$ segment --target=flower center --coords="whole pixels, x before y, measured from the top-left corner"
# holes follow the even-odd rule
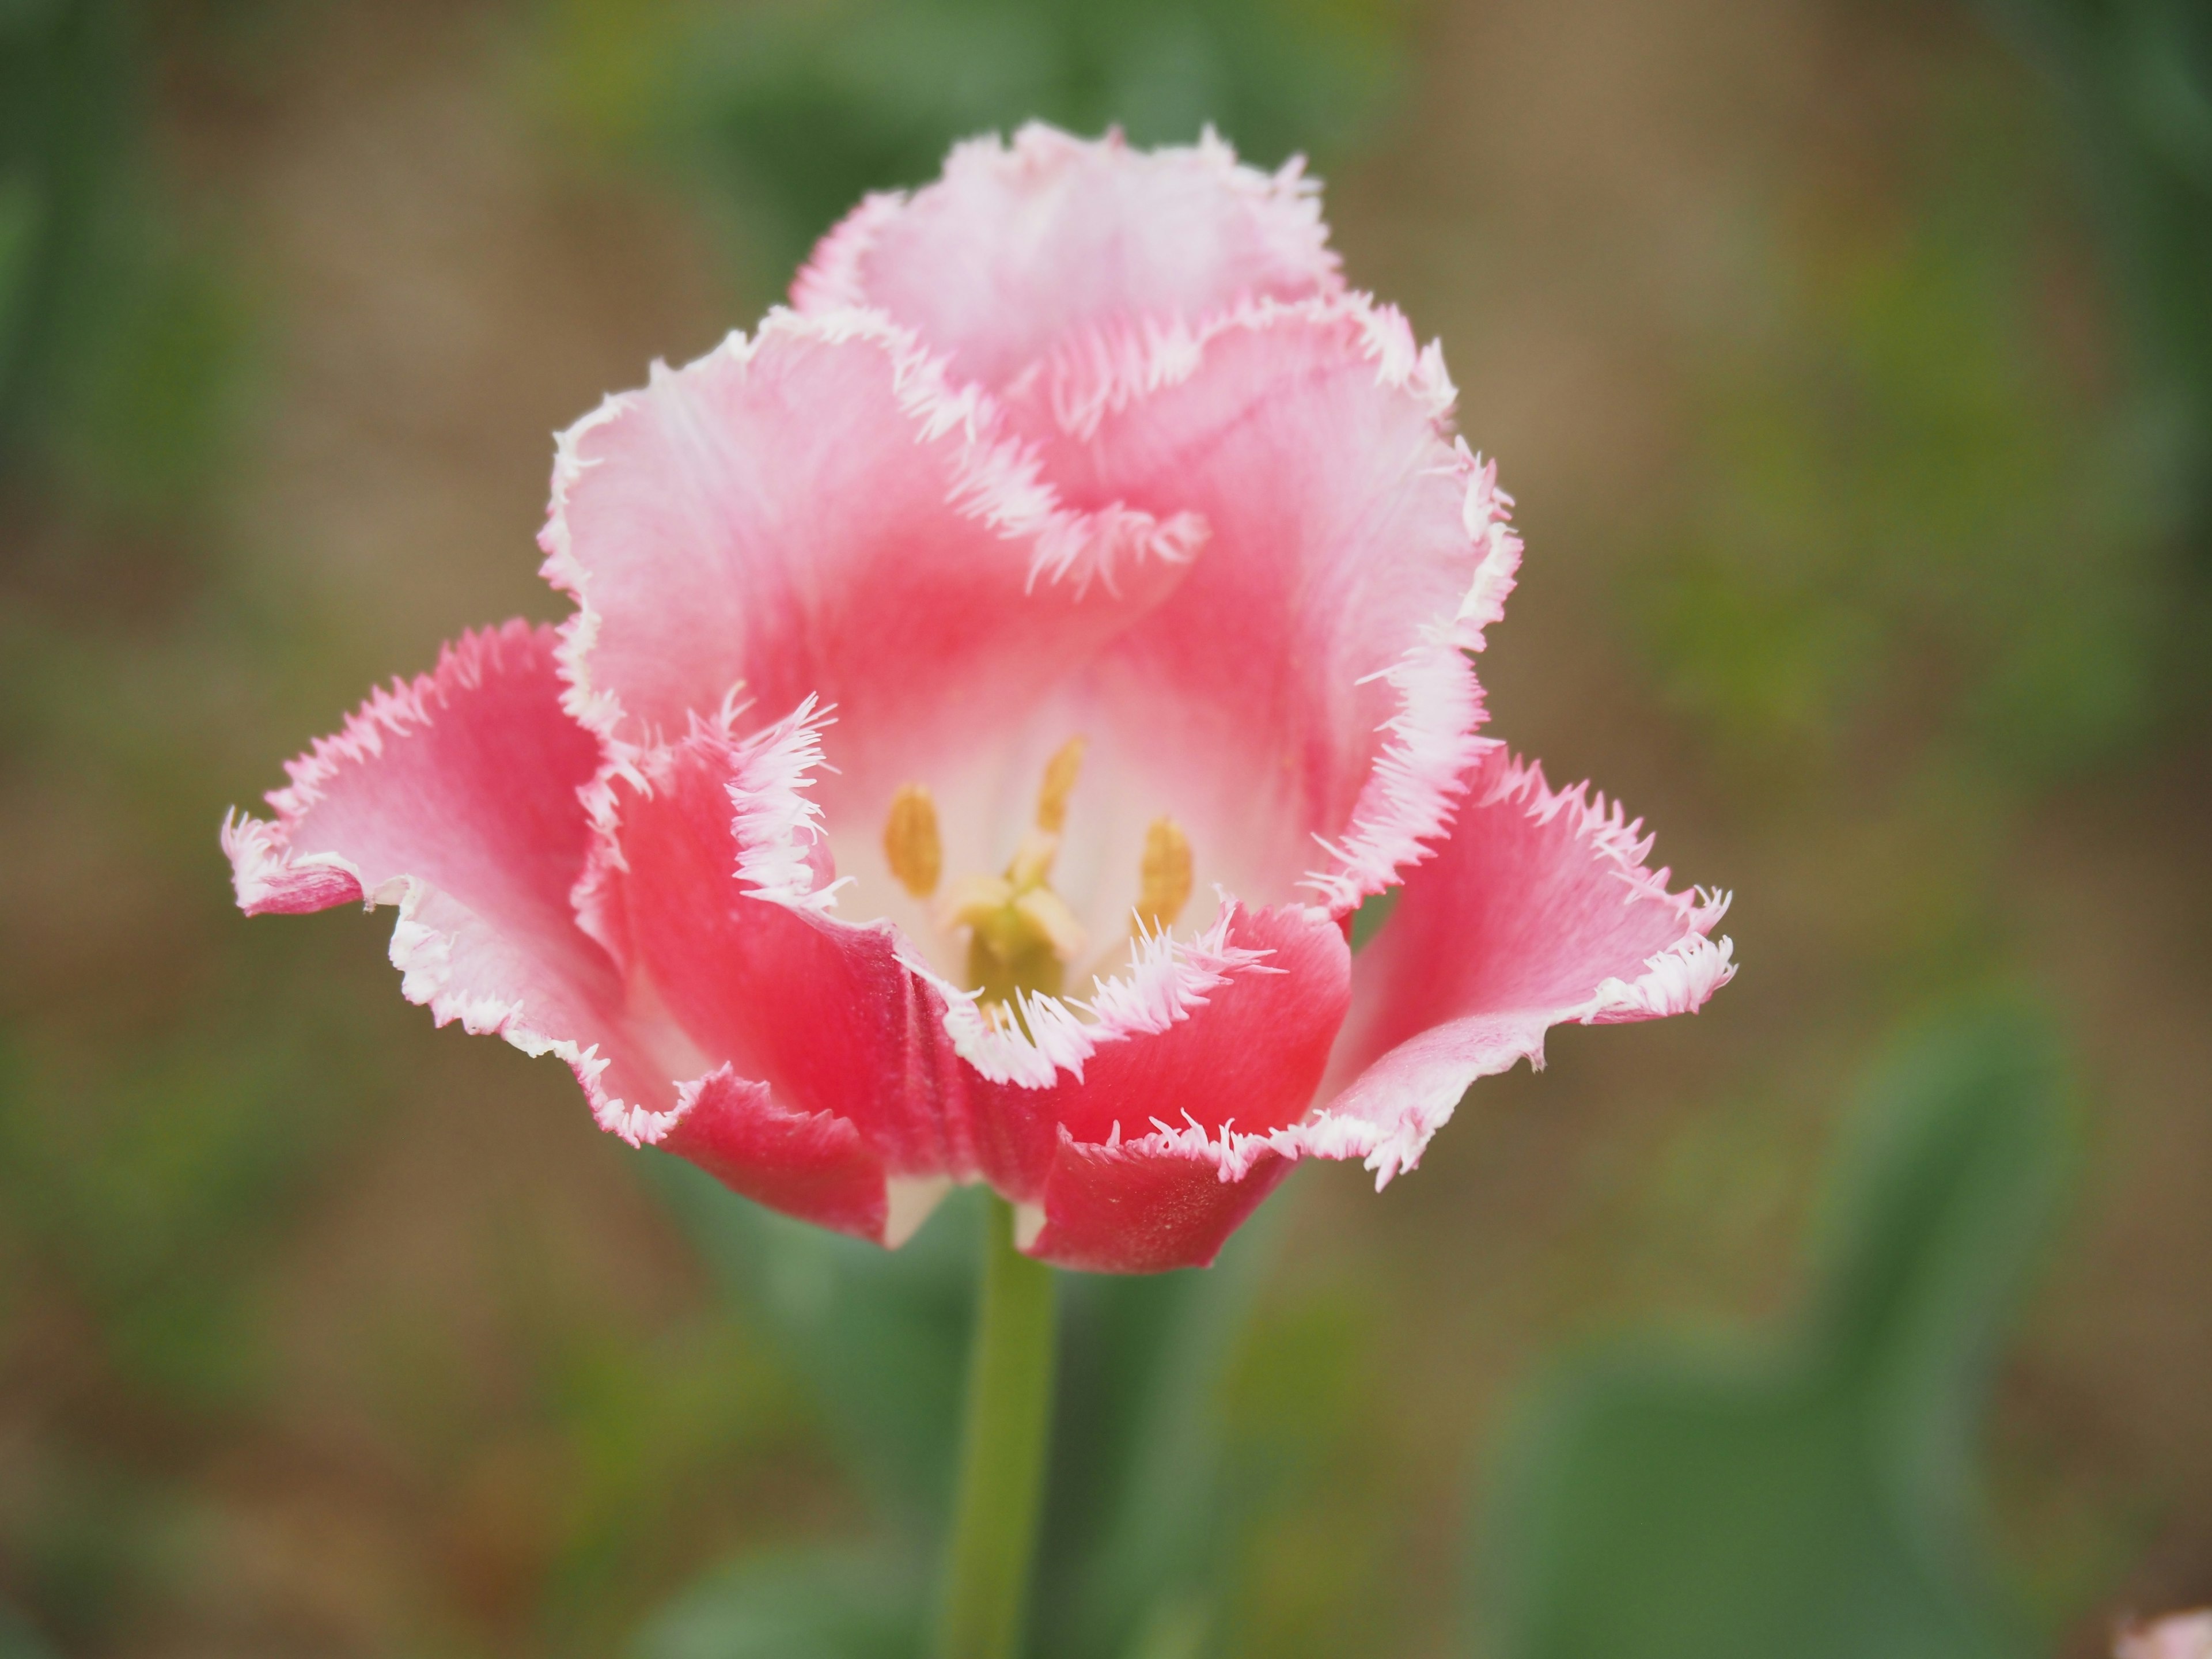
[[[1073,911],[1049,882],[1067,816],[1069,799],[1080,772],[1086,739],[1078,735],[1061,745],[1046,763],[1030,826],[1002,875],[970,873],[953,879],[934,907],[939,927],[968,933],[968,980],[998,1017],[1018,1019],[1020,994],[1060,995],[1070,967],[1087,949],[1087,935]],[[925,785],[909,781],[894,794],[884,836],[884,852],[892,873],[913,896],[927,899],[938,892],[944,856],[934,799]],[[1139,864],[1139,896],[1133,909],[1138,929],[1157,932],[1171,926],[1189,898],[1193,883],[1192,850],[1187,836],[1171,817],[1161,817],[1148,825]]]

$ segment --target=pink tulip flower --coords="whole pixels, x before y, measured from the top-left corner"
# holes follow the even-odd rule
[[[1021,1249],[1066,1267],[1133,1273],[1204,1263],[1300,1158],[1363,1158],[1380,1186],[1413,1164],[1474,1079],[1541,1056],[1546,1029],[1694,1011],[1733,973],[1717,898],[1670,891],[1637,823],[1581,788],[1560,792],[1489,736],[1471,657],[1499,617],[1522,552],[1492,470],[1453,434],[1453,386],[1398,313],[1344,285],[1309,180],[1243,167],[1218,139],[1150,153],[1036,127],[957,148],[937,184],[868,199],[829,237],[760,329],[603,404],[559,438],[543,572],[576,606],[557,630],[514,622],[449,647],[433,673],[383,692],[291,767],[270,822],[233,816],[223,830],[240,907],[253,914],[393,903],[403,993],[447,1021],[568,1062],[606,1130],[688,1158],[765,1206],[894,1246],[951,1183],[984,1181],[1016,1206]],[[1361,901],[1401,887],[1399,908],[1354,963],[1347,922]]]
[[[2154,1622],[2130,1626],[2120,1633],[2116,1650],[2116,1659],[2212,1659],[2212,1608],[2191,1613],[2173,1615]]]

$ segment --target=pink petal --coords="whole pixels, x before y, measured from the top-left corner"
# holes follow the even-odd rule
[[[1025,1246],[1029,1253],[1060,1266],[1096,1272],[1150,1273],[1211,1265],[1224,1243],[1287,1174],[1292,1162],[1271,1152],[1262,1152],[1241,1176],[1224,1180],[1220,1161],[1209,1148],[1186,1149],[1165,1136],[1112,1145],[1067,1142],[1054,1162],[1043,1194],[1042,1226]]]
[[[787,1214],[877,1243],[900,1243],[911,1226],[895,1227],[884,1166],[850,1121],[829,1113],[793,1111],[776,1100],[768,1084],[742,1079],[726,1065],[685,1088],[682,1111],[658,1144],[662,1149],[689,1159],[741,1194]]]
[[[1735,974],[1729,940],[1706,937],[1726,908],[1726,897],[1667,890],[1668,871],[1644,867],[1651,842],[1620,808],[1580,787],[1553,793],[1540,772],[1493,744],[1484,757],[1449,841],[1408,875],[1397,910],[1358,959],[1353,1009],[1333,1073],[1350,1085],[1297,1133],[1297,1150],[1331,1158],[1362,1157],[1382,1184],[1416,1162],[1429,1137],[1447,1121],[1469,1083],[1524,1059],[1540,1066],[1545,1030],[1566,1020],[1598,1024],[1693,1012]]]
[[[1206,545],[1180,586],[1117,640],[1085,680],[1085,721],[1102,764],[1164,781],[1170,799],[1141,811],[1171,811],[1191,835],[1200,885],[1218,882],[1252,902],[1281,902],[1304,887],[1337,915],[1386,886],[1443,831],[1480,746],[1481,694],[1468,658],[1500,614],[1521,551],[1492,471],[1449,434],[1453,392],[1436,349],[1419,350],[1399,316],[1355,295],[1292,306],[1252,305],[1196,331],[1148,330],[1060,357],[1016,398],[1015,410],[1072,507],[1191,512],[1209,527]]]
[[[963,747],[963,729],[1003,722],[1006,710],[1087,656],[1179,582],[1202,532],[1188,516],[1068,511],[980,394],[948,392],[939,367],[881,317],[850,313],[808,319],[778,312],[750,342],[740,337],[679,372],[656,367],[647,390],[612,398],[561,437],[544,574],[580,603],[563,646],[571,711],[596,732],[645,747],[682,737],[690,714],[712,714],[738,686],[762,708],[787,710],[810,696],[839,706],[842,771],[870,763],[909,767]]]
[[[391,953],[410,1000],[428,1005],[440,1024],[459,1018],[471,1033],[495,1032],[529,1053],[558,1052],[597,1102],[616,1094],[673,1097],[673,1085],[654,1078],[623,1040],[623,989],[616,966],[573,922],[568,890],[584,865],[591,830],[578,793],[599,765],[599,743],[562,712],[553,632],[520,622],[466,636],[442,653],[434,672],[374,695],[340,732],[289,765],[291,786],[271,795],[275,822],[236,817],[223,827],[240,905],[250,914],[313,910],[350,901],[398,905]]]
[[[2130,1626],[2120,1633],[2116,1650],[2116,1659],[2212,1659],[2212,1610],[2170,1616],[2152,1623]]]
[[[1350,957],[1339,928],[1298,908],[1251,913],[1231,905],[1212,934],[1192,948],[1222,964],[1221,988],[1185,994],[1146,1017],[1102,994],[1097,1006],[1104,1029],[1079,1075],[1056,1086],[1053,1110],[1062,1127],[1036,1205],[1030,1253],[1062,1266],[1097,1271],[1149,1272],[1210,1264],[1224,1241],[1286,1173],[1290,1164],[1269,1145],[1270,1133],[1297,1121],[1311,1100],[1348,1001]]]
[[[650,991],[577,925],[571,898],[595,838],[581,793],[605,801],[599,742],[562,711],[556,634],[519,623],[466,637],[443,654],[435,672],[372,699],[340,733],[291,765],[292,787],[271,795],[276,822],[240,819],[224,827],[241,905],[250,912],[307,909],[362,897],[401,907],[392,949],[407,996],[474,1033],[497,1033],[530,1054],[556,1052],[573,1066],[604,1128],[691,1158],[742,1192],[806,1218],[880,1241],[898,1218],[882,1162],[848,1126],[789,1109],[766,1088],[708,1060]],[[717,889],[729,886],[725,868],[706,872]]]
[[[944,996],[904,956],[902,942],[890,927],[841,924],[826,914],[814,868],[793,854],[816,834],[811,806],[799,794],[817,728],[808,709],[741,744],[719,725],[700,724],[684,741],[642,757],[635,777],[611,781],[602,823],[611,856],[594,872],[590,904],[619,955],[708,1061],[766,1084],[789,1111],[835,1118],[893,1176],[968,1177],[982,1168],[1022,1163],[991,1140],[999,1126],[977,1124],[966,1107],[967,1084],[945,1025]],[[1037,1126],[1029,1162],[1042,1158],[1050,1127]]]
[[[743,742],[709,723],[607,782],[602,812],[606,852],[585,884],[599,928],[689,1042],[732,1078],[727,1091],[764,1087],[779,1103],[771,1127],[820,1160],[889,1174],[894,1199],[939,1182],[983,1178],[1017,1201],[1051,1204],[1052,1182],[1077,1180],[1085,1143],[1196,1134],[1200,1144],[1235,1116],[1260,1131],[1295,1121],[1311,1099],[1348,999],[1348,954],[1338,927],[1302,909],[1251,915],[1232,906],[1208,934],[1191,941],[1148,939],[1129,973],[1099,987],[1082,1021],[1065,1004],[1040,999],[1024,1008],[1030,1034],[991,1026],[969,996],[931,972],[889,924],[846,924],[830,914],[824,871],[804,854],[819,835],[817,811],[803,795],[817,761],[818,717],[807,707]],[[812,1175],[762,1174],[760,1133],[750,1127],[703,1156],[684,1120],[663,1143],[714,1168],[740,1191],[788,1210]],[[1204,1212],[1222,1218],[1201,1253],[1163,1266],[1206,1260],[1259,1192],[1208,1153]],[[1035,1246],[1048,1260],[1065,1237],[1066,1228]]]
[[[793,287],[793,303],[803,312],[871,307],[915,329],[932,349],[948,352],[957,374],[998,386],[1067,337],[1152,318],[1195,321],[1243,300],[1334,295],[1342,286],[1314,185],[1296,159],[1272,176],[1237,164],[1230,147],[1209,131],[1195,147],[1132,150],[1117,134],[1091,143],[1036,123],[1018,132],[1011,148],[994,135],[955,147],[940,180],[914,193],[872,196],[824,240]]]

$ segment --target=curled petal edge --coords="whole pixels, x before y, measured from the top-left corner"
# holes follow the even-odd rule
[[[1331,917],[1341,918],[1364,899],[1397,884],[1405,869],[1430,857],[1432,842],[1448,832],[1471,768],[1493,743],[1477,735],[1486,716],[1468,658],[1486,648],[1487,630],[1503,619],[1524,547],[1512,524],[1513,497],[1498,486],[1496,462],[1474,453],[1452,430],[1457,397],[1437,341],[1421,345],[1401,313],[1358,290],[1304,300],[1243,299],[1195,323],[1156,317],[1111,330],[1091,329],[1066,341],[1009,390],[1008,398],[1040,401],[1060,432],[1080,443],[1094,436],[1104,421],[1201,372],[1210,344],[1229,334],[1283,328],[1343,329],[1352,349],[1373,365],[1376,386],[1412,398],[1429,422],[1436,442],[1431,467],[1462,481],[1461,522],[1474,556],[1472,574],[1451,615],[1435,617],[1396,660],[1371,674],[1397,693],[1398,708],[1381,729],[1387,734],[1341,836],[1318,840],[1327,862],[1301,882]]]
[[[644,410],[664,388],[688,376],[747,373],[763,352],[857,346],[884,354],[898,411],[920,444],[952,439],[945,491],[947,506],[1011,542],[1028,544],[1028,585],[1066,586],[1079,599],[1094,581],[1113,591],[1132,565],[1187,566],[1203,548],[1209,532],[1201,517],[1187,512],[1158,517],[1116,501],[1084,509],[1067,505],[1046,474],[1036,445],[1010,429],[1002,410],[981,386],[955,383],[944,359],[880,312],[843,308],[800,313],[777,307],[749,336],[733,331],[718,348],[678,370],[655,361],[645,389],[611,395],[557,436],[548,520],[540,535],[541,576],[574,602],[577,610],[561,627],[560,658],[568,714],[612,745],[611,765],[620,767],[661,742],[660,734],[632,732],[617,692],[592,682],[589,662],[602,625],[587,556],[576,544],[571,524],[572,502],[597,463],[590,453],[593,434]]]

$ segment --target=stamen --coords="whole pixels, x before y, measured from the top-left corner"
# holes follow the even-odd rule
[[[1171,817],[1163,817],[1153,821],[1147,828],[1140,866],[1140,892],[1135,911],[1146,927],[1156,931],[1171,926],[1188,901],[1193,889],[1193,856],[1188,837]]]
[[[1067,740],[1048,761],[1037,799],[1036,816],[1036,828],[1055,837],[1065,830],[1069,797],[1077,782],[1088,740],[1079,734]]]
[[[910,782],[901,787],[893,798],[884,832],[884,851],[892,872],[910,894],[918,898],[928,897],[936,890],[941,872],[942,850],[939,823],[933,797],[924,785]]]

